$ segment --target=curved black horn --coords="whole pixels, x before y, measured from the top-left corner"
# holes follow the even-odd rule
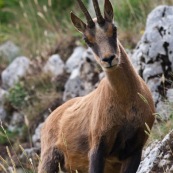
[[[96,14],[98,23],[101,24],[105,22],[104,18],[103,18],[99,7],[98,0],[93,0],[93,4]]]
[[[77,0],[79,5],[87,20],[87,22],[89,27],[94,27],[95,24],[92,19],[88,11],[85,6],[81,0]]]

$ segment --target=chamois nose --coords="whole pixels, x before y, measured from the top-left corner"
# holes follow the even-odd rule
[[[102,61],[107,62],[111,67],[112,63],[112,62],[115,57],[115,55],[113,55],[108,57],[102,58]]]

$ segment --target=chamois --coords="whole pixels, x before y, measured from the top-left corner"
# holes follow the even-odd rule
[[[94,91],[85,96],[72,99],[63,104],[51,113],[44,123],[41,134],[41,161],[39,165],[39,173],[58,173],[59,169],[69,173],[77,171],[81,173],[136,173],[140,162],[142,149],[148,137],[147,132],[149,127],[151,129],[155,118],[153,114],[155,111],[153,100],[150,92],[145,83],[137,73],[133,67],[123,47],[117,38],[117,28],[113,23],[113,7],[109,0],[105,0],[104,9],[104,18],[102,15],[97,0],[93,0],[93,3],[97,18],[92,19],[89,13],[81,0],[78,0],[78,3],[87,20],[87,24],[71,12],[71,19],[73,24],[82,34],[87,45],[93,50],[96,60],[102,68],[106,75]]]

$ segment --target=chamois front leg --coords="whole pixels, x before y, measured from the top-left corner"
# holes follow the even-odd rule
[[[122,165],[121,173],[136,173],[139,166],[141,160],[142,150],[142,149],[135,151],[132,156],[131,156],[124,161]]]
[[[91,149],[89,157],[89,173],[102,173],[104,172],[105,158],[105,151],[104,153],[105,149],[104,142],[102,139],[97,146],[93,149]]]

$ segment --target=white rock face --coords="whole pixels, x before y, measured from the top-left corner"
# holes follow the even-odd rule
[[[167,82],[168,80],[163,81],[162,79],[164,74],[164,78],[171,80],[173,79],[173,77],[170,75],[173,70],[173,21],[173,6],[160,6],[156,8],[148,15],[146,29],[144,34],[137,46],[132,57],[132,60],[135,64],[139,73],[143,78],[148,85],[151,90],[153,94],[156,105],[157,107],[157,104],[162,98],[166,96],[165,90],[165,86],[166,88],[170,88],[171,86],[169,82]]]
[[[15,58],[20,55],[20,51],[19,47],[16,46],[13,42],[9,41],[5,42],[4,44],[0,45],[0,57],[1,57],[8,60],[10,62]]]
[[[71,56],[69,58],[66,63],[66,71],[69,73],[71,73],[75,68],[79,67],[80,64],[83,59],[82,54],[83,56],[83,54],[86,50],[86,49],[80,46],[78,47],[76,47],[73,52]]]
[[[43,72],[50,74],[54,77],[56,77],[63,74],[64,72],[65,65],[60,56],[58,55],[52,55],[49,59],[45,65],[43,69]]]
[[[98,82],[99,78],[97,68],[96,69],[97,64],[95,61],[93,54],[90,48],[83,53],[80,64],[78,64],[77,68],[73,69],[73,70],[70,76],[65,85],[65,89],[63,97],[63,100],[66,101],[70,99],[78,96],[82,96],[87,94],[92,91],[95,87],[95,84]]]
[[[30,64],[30,60],[24,56],[16,58],[4,71],[3,71],[1,75],[2,79],[2,86],[7,89],[11,87],[20,80],[20,78],[25,76],[29,70]]]
[[[159,153],[159,151],[157,147],[155,147],[159,145],[159,142],[157,141],[153,143],[152,142],[151,146],[150,146],[144,151],[143,155],[143,159],[144,159],[141,163],[138,169],[137,173],[149,173],[149,171],[153,166],[154,162],[156,158]]]
[[[172,131],[167,135],[166,135],[164,139],[161,141],[157,141],[153,143],[144,151],[143,156],[143,160],[140,165],[138,170],[137,173],[164,173],[162,172],[168,173],[172,173],[173,157],[172,153],[173,147],[173,131]]]

